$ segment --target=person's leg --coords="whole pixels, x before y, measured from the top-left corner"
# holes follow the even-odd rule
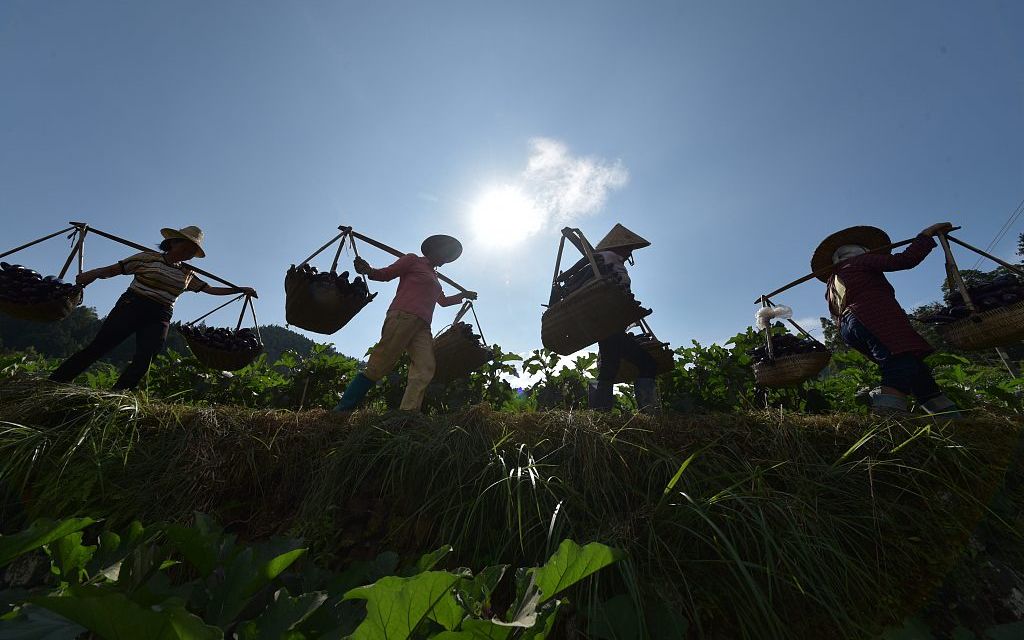
[[[154,357],[158,354],[165,344],[169,328],[169,322],[164,320],[151,320],[136,330],[136,350],[132,360],[119,377],[112,389],[117,390],[135,389],[147,372]]]
[[[624,331],[598,342],[600,358],[600,365],[597,380],[589,390],[589,405],[592,410],[601,411],[609,411],[614,403],[614,385],[621,363],[624,340],[628,339]]]
[[[653,357],[641,347],[639,343],[632,338],[627,337],[627,340],[623,343],[622,356],[637,367],[638,373],[634,388],[638,410],[647,413],[656,413],[660,411],[660,402],[658,397],[655,377],[657,373],[657,363]]]
[[[394,311],[388,313],[382,329],[380,341],[374,346],[364,372],[358,373],[346,388],[340,401],[334,408],[335,411],[350,411],[355,409],[372,387],[392,369],[406,349],[417,327],[412,319],[423,321],[415,316],[402,312]]]
[[[122,298],[113,308],[103,322],[99,331],[90,343],[84,348],[66,359],[50,376],[50,380],[58,382],[70,382],[87,369],[101,357],[117,346],[133,333],[138,325],[138,319],[136,311],[131,302]]]
[[[907,413],[907,396],[910,391],[909,385],[902,381],[906,375],[903,371],[905,364],[894,360],[888,349],[852,314],[846,314],[840,321],[840,334],[846,344],[860,352],[878,365],[881,369],[882,379],[880,393],[871,393],[872,411],[880,414]]]
[[[420,411],[426,390],[435,373],[435,358],[433,340],[429,326],[421,320],[421,328],[414,334],[407,347],[411,360],[406,388],[400,407],[404,411]]]
[[[919,406],[928,413],[952,419],[958,419],[962,417],[956,404],[944,394],[934,379],[930,370],[923,360],[919,358],[916,361],[917,366],[911,381],[913,394]]]

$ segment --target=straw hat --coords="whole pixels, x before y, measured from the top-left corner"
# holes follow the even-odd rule
[[[446,264],[452,262],[461,256],[463,249],[462,245],[456,238],[446,235],[432,235],[422,242],[421,249],[421,253],[425,256],[433,256],[443,260]]]
[[[629,230],[621,224],[617,223],[612,229],[595,247],[595,251],[603,251],[615,249],[629,249],[631,250],[643,248],[652,245],[649,241]]]
[[[816,276],[820,281],[827,282],[831,272],[825,270],[833,265],[832,258],[836,250],[845,245],[862,245],[869,251],[891,244],[891,239],[883,230],[872,226],[854,226],[832,234],[822,241],[813,254],[811,261],[811,268],[813,273],[824,272]]]
[[[202,246],[204,235],[201,229],[196,226],[188,226],[181,229],[165,228],[161,229],[161,235],[166,239],[182,239],[190,241],[197,246],[196,257],[201,258],[205,257],[205,253]]]

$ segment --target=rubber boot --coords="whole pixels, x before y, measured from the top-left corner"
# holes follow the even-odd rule
[[[944,394],[940,395],[930,399],[919,406],[934,418],[940,420],[959,420],[963,418],[956,404],[952,401]]]
[[[363,399],[372,387],[374,386],[375,382],[362,373],[359,373],[348,385],[339,403],[331,410],[336,413],[353,411]]]
[[[611,411],[614,401],[614,383],[599,380],[590,384],[589,389],[589,406],[591,410],[605,412]]]
[[[661,409],[655,378],[638,378],[635,383],[635,397],[638,410],[643,413],[648,414],[655,414],[660,413]]]
[[[909,415],[906,397],[878,392],[873,391],[871,394],[871,413],[876,415],[897,417]]]

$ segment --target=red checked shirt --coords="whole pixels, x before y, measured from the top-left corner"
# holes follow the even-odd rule
[[[441,286],[433,267],[428,259],[414,254],[406,254],[388,267],[370,270],[367,277],[376,281],[390,281],[397,277],[400,279],[395,298],[388,310],[398,310],[413,314],[424,320],[430,326],[435,305],[450,306],[459,303],[462,299],[460,295],[444,296]]]
[[[844,312],[850,312],[893,354],[912,353],[924,356],[934,350],[931,345],[914,330],[906,314],[897,301],[894,289],[885,276],[885,272],[911,269],[921,263],[937,244],[933,239],[924,235],[918,235],[904,251],[894,254],[866,254],[854,257],[842,263],[828,281],[826,296],[833,318],[837,323]]]

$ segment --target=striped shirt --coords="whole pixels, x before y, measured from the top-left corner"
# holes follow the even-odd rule
[[[128,290],[172,308],[176,298],[185,291],[199,292],[207,288],[209,284],[195,276],[191,270],[178,264],[173,264],[166,262],[162,253],[156,252],[142,252],[118,262],[123,274],[134,274],[134,279]]]

